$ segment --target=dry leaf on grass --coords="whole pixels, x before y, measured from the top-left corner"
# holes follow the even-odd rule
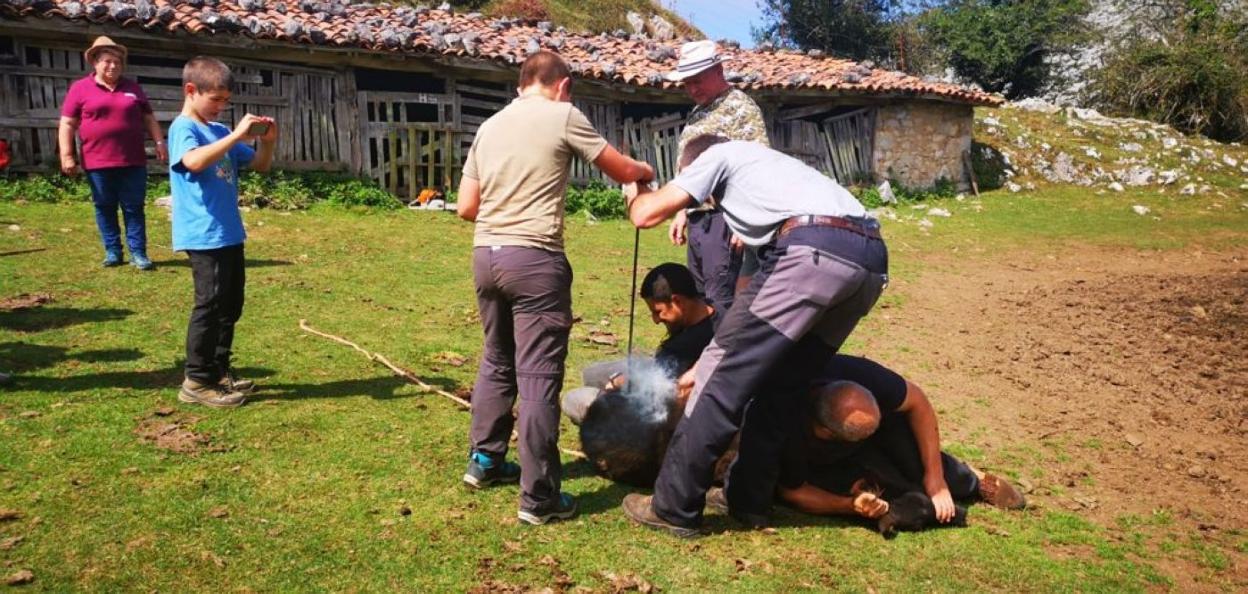
[[[10,550],[14,548],[20,544],[24,539],[22,536],[13,536],[0,541],[0,550]]]
[[[591,343],[609,346],[616,346],[619,341],[618,337],[613,333],[599,330],[592,330],[586,338]]]
[[[10,509],[0,508],[0,521],[8,521],[20,519],[22,515],[20,511],[14,509]]]
[[[433,356],[433,360],[439,362],[448,364],[457,367],[463,366],[468,362],[468,358],[464,355],[451,351],[444,351],[438,353]]]
[[[33,572],[27,569],[26,569],[15,572],[6,578],[6,584],[10,586],[14,586],[28,584],[33,582],[35,578]]]
[[[636,591],[645,594],[660,591],[646,580],[629,572],[618,574],[608,571],[603,571],[598,574],[608,582],[609,591],[615,594],[631,591]]]

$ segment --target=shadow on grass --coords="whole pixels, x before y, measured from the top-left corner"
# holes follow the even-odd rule
[[[36,332],[67,327],[85,323],[95,323],[120,320],[133,314],[133,310],[108,308],[90,309],[82,309],[62,307],[39,307],[0,312],[0,328],[23,332]]]
[[[286,266],[293,265],[290,261],[266,259],[246,259],[245,264],[245,268],[256,268]],[[162,267],[174,267],[189,268],[190,264],[189,259],[183,258],[178,259],[157,261],[156,264]]]
[[[157,369],[92,373],[66,377],[45,377],[16,375],[12,387],[19,389],[51,393],[63,393],[113,389],[154,390],[168,390],[172,393],[179,387],[184,377],[184,363],[179,360],[167,367]],[[241,368],[236,371],[242,376],[250,378],[261,378],[273,375],[273,371],[265,368]],[[106,354],[114,351],[100,351]]]
[[[75,352],[68,348],[59,346],[33,344],[19,341],[0,343],[0,368],[21,372],[51,367],[65,361],[76,361],[86,363],[99,363],[132,361],[144,357],[143,352],[133,348],[92,350]]]
[[[39,248],[33,248],[18,250],[4,252],[0,252],[0,257],[12,256],[40,252],[48,250],[46,248],[41,247]]]
[[[366,396],[379,400],[427,396],[414,389],[404,394],[397,393],[401,388],[412,386],[400,377],[386,375],[363,379],[356,379],[317,383],[289,383],[261,384],[258,389],[248,400],[255,402],[270,400],[296,400],[320,398],[336,398],[358,396]],[[454,385],[453,381],[442,378],[425,379],[435,385],[449,382]],[[240,376],[253,377],[240,370]]]

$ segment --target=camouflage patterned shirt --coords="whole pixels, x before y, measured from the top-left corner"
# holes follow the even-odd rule
[[[766,125],[761,109],[746,93],[737,89],[732,89],[717,98],[707,105],[695,107],[688,118],[679,140],[679,152],[683,153],[684,148],[688,141],[703,134],[714,134],[737,140],[758,142],[766,146],[770,146]]]

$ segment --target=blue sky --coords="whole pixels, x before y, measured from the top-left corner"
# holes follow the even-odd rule
[[[672,10],[690,22],[713,39],[729,38],[741,42],[743,46],[750,47],[753,43],[750,33],[751,24],[757,26],[761,24],[761,10],[757,7],[756,0],[661,0],[660,4]]]

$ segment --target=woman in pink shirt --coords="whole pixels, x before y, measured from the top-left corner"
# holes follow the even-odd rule
[[[125,220],[126,237],[133,265],[142,270],[150,270],[153,266],[146,252],[145,207],[146,173],[145,132],[155,141],[157,157],[162,161],[167,159],[167,151],[160,129],[147,98],[137,83],[122,77],[128,52],[126,48],[101,35],[84,54],[93,68],[93,72],[72,84],[63,103],[58,135],[62,173],[73,176],[84,170],[91,188],[97,223],[105,251],[104,267],[122,265],[123,257],[117,211],[119,205]],[[75,131],[81,140],[82,163],[76,159],[74,142]]]

